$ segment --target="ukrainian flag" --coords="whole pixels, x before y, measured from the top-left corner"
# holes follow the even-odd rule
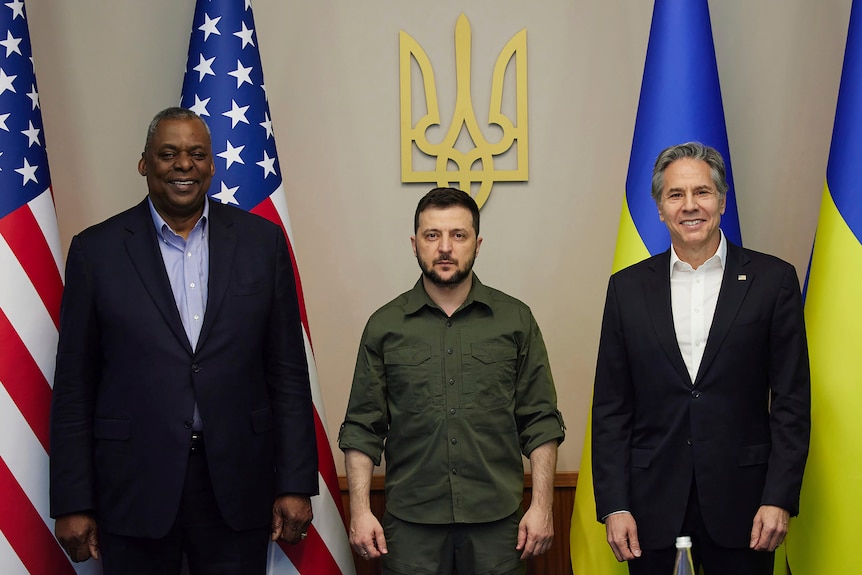
[[[859,519],[862,514],[862,448],[860,442],[862,403],[862,365],[859,360],[862,349],[862,182],[859,177],[862,161],[862,4],[853,0],[825,185],[806,290],[805,314],[811,368],[812,422],[810,450],[803,483],[799,516],[791,521],[786,543],[788,562],[794,575],[818,575],[824,573],[862,573],[862,560],[859,556]]]
[[[631,153],[613,268],[614,272],[669,248],[670,238],[666,227],[658,218],[657,208],[650,194],[653,165],[658,154],[666,147],[690,141],[698,141],[717,149],[725,160],[729,185],[726,209],[720,225],[729,240],[739,245],[741,241],[726,131],[707,0],[655,0]],[[588,421],[571,526],[571,554],[574,575],[603,575],[628,573],[625,564],[617,563],[607,542],[604,526],[597,522],[591,470],[591,421]]]

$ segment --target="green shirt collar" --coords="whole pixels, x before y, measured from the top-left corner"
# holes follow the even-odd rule
[[[423,307],[427,306],[433,309],[440,309],[438,305],[431,299],[424,288],[422,277],[421,276],[412,289],[408,293],[407,301],[404,307],[405,315],[412,315],[420,311]],[[469,306],[474,302],[481,303],[493,311],[491,291],[481,283],[474,271],[472,278],[472,286],[464,303],[460,306],[456,312]]]

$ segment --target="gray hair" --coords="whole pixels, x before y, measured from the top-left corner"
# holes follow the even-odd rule
[[[677,160],[688,158],[703,161],[709,165],[713,182],[719,194],[719,200],[725,199],[729,186],[726,177],[726,171],[724,161],[720,153],[715,149],[698,142],[689,142],[665,148],[658,156],[654,165],[652,180],[652,196],[657,205],[661,205],[662,193],[664,186],[664,173],[670,164]]]
[[[211,138],[211,132],[206,122],[197,114],[193,111],[185,108],[177,107],[169,107],[157,113],[152,120],[149,125],[147,132],[144,150],[145,153],[154,136],[160,122],[164,120],[199,120],[205,127],[208,137]]]

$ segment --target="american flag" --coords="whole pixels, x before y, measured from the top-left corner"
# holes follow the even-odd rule
[[[53,537],[53,521],[49,516],[48,487],[49,412],[58,334],[59,309],[63,287],[61,250],[47,159],[44,134],[26,15],[23,0],[14,0],[0,4],[0,534],[0,573],[62,574],[77,572]],[[78,567],[79,572],[94,572],[99,567],[91,561]]]
[[[193,110],[205,119],[211,130],[216,172],[211,184],[210,197],[225,204],[232,204],[269,219],[282,227],[287,237],[296,279],[315,410],[319,464],[320,495],[312,499],[314,521],[306,539],[296,546],[271,544],[269,559],[269,573],[299,573],[303,575],[345,575],[355,573],[344,521],[344,514],[334,462],[327,434],[322,400],[314,362],[308,322],[293,247],[293,241],[270,113],[265,88],[258,43],[250,0],[198,0],[193,21],[186,72],[182,91],[181,106]]]

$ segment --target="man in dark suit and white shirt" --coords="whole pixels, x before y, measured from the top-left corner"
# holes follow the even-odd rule
[[[673,570],[675,537],[690,534],[694,558],[707,574],[771,575],[775,548],[783,541],[790,516],[796,516],[810,433],[809,367],[801,297],[795,268],[774,257],[738,247],[727,241],[719,227],[728,188],[723,160],[717,151],[696,142],[664,149],[654,165],[652,192],[660,217],[670,232],[672,248],[613,275],[609,281],[596,372],[592,418],[592,462],[598,519],[606,524],[608,541],[618,561],[627,561],[631,574],[665,575]]]
[[[286,240],[279,227],[245,211],[209,201],[206,196],[214,170],[209,130],[201,118],[189,110],[171,107],[155,115],[137,171],[147,180],[148,197],[136,206],[82,232],[72,240],[67,261],[51,419],[51,511],[58,539],[73,561],[102,557],[105,573],[179,574],[185,554],[192,575],[265,573],[269,538],[295,543],[303,538],[312,518],[310,497],[318,492],[317,457],[311,396],[295,283]]]

